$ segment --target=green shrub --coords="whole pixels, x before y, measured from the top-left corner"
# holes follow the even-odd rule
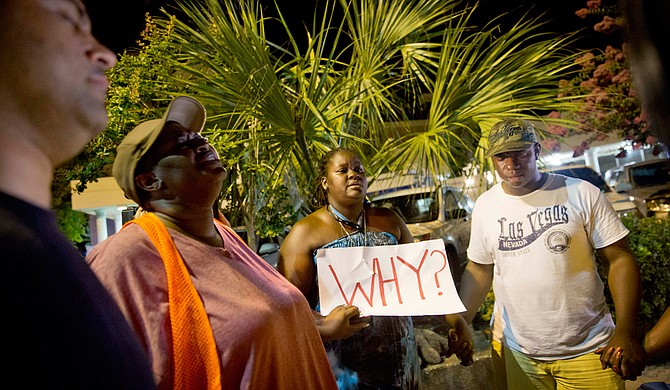
[[[642,293],[639,318],[639,329],[643,332],[653,326],[670,304],[670,218],[661,219],[652,217],[644,218],[636,218],[626,217],[621,219],[630,231],[629,240],[631,248],[639,264],[642,283]],[[606,287],[606,295],[611,312],[616,315],[609,289]],[[606,274],[601,266],[601,274],[606,281]]]
[[[485,300],[483,304],[478,311],[478,313],[481,319],[486,321],[490,321],[492,315],[495,298],[492,287],[487,294]]]

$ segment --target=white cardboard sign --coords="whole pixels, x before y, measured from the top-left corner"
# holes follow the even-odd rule
[[[451,274],[448,260],[443,241],[438,239],[413,243],[387,246],[320,249],[317,253],[317,266],[321,314],[326,314],[339,305],[344,304],[358,306],[362,316],[375,315],[397,316],[434,315],[464,312],[465,308],[458,295]]]

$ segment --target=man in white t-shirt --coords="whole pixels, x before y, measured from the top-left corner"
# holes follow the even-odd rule
[[[600,190],[586,181],[538,171],[537,162],[541,150],[532,123],[517,119],[506,119],[494,125],[489,134],[489,156],[502,181],[478,198],[473,213],[471,238],[468,250],[469,262],[462,278],[460,295],[468,310],[466,318],[471,321],[493,283],[495,300],[492,322],[494,370],[498,387],[513,389],[624,389],[624,379],[634,380],[644,369],[644,352],[637,338],[636,320],[640,301],[640,276],[638,266],[627,240],[628,231]],[[616,308],[616,328],[606,303],[603,283],[598,273],[595,252],[608,269],[608,283]]]

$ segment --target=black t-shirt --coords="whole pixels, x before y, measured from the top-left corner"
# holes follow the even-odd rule
[[[0,348],[3,358],[0,370],[4,383],[16,383],[18,388],[119,389],[150,389],[155,387],[146,354],[119,309],[71,243],[58,229],[53,212],[39,208],[0,192],[0,260],[2,276],[0,283],[0,308],[3,312],[1,321],[3,330]]]

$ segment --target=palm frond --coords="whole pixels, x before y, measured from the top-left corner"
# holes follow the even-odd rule
[[[397,170],[408,167],[422,168],[435,177],[440,174],[455,175],[475,156],[476,164],[486,169],[488,161],[483,158],[482,150],[487,147],[486,136],[494,123],[507,117],[519,117],[544,123],[551,123],[554,119],[542,116],[552,110],[575,111],[580,107],[575,100],[557,97],[558,82],[574,71],[574,59],[580,54],[570,49],[574,35],[559,36],[538,32],[543,23],[539,17],[520,21],[502,34],[495,20],[479,31],[473,32],[467,27],[474,7],[469,12],[462,14],[451,23],[444,33],[441,53],[433,86],[431,106],[425,132],[406,134],[395,142],[379,159],[391,162],[388,170]],[[563,125],[578,126],[575,122],[559,120]]]

